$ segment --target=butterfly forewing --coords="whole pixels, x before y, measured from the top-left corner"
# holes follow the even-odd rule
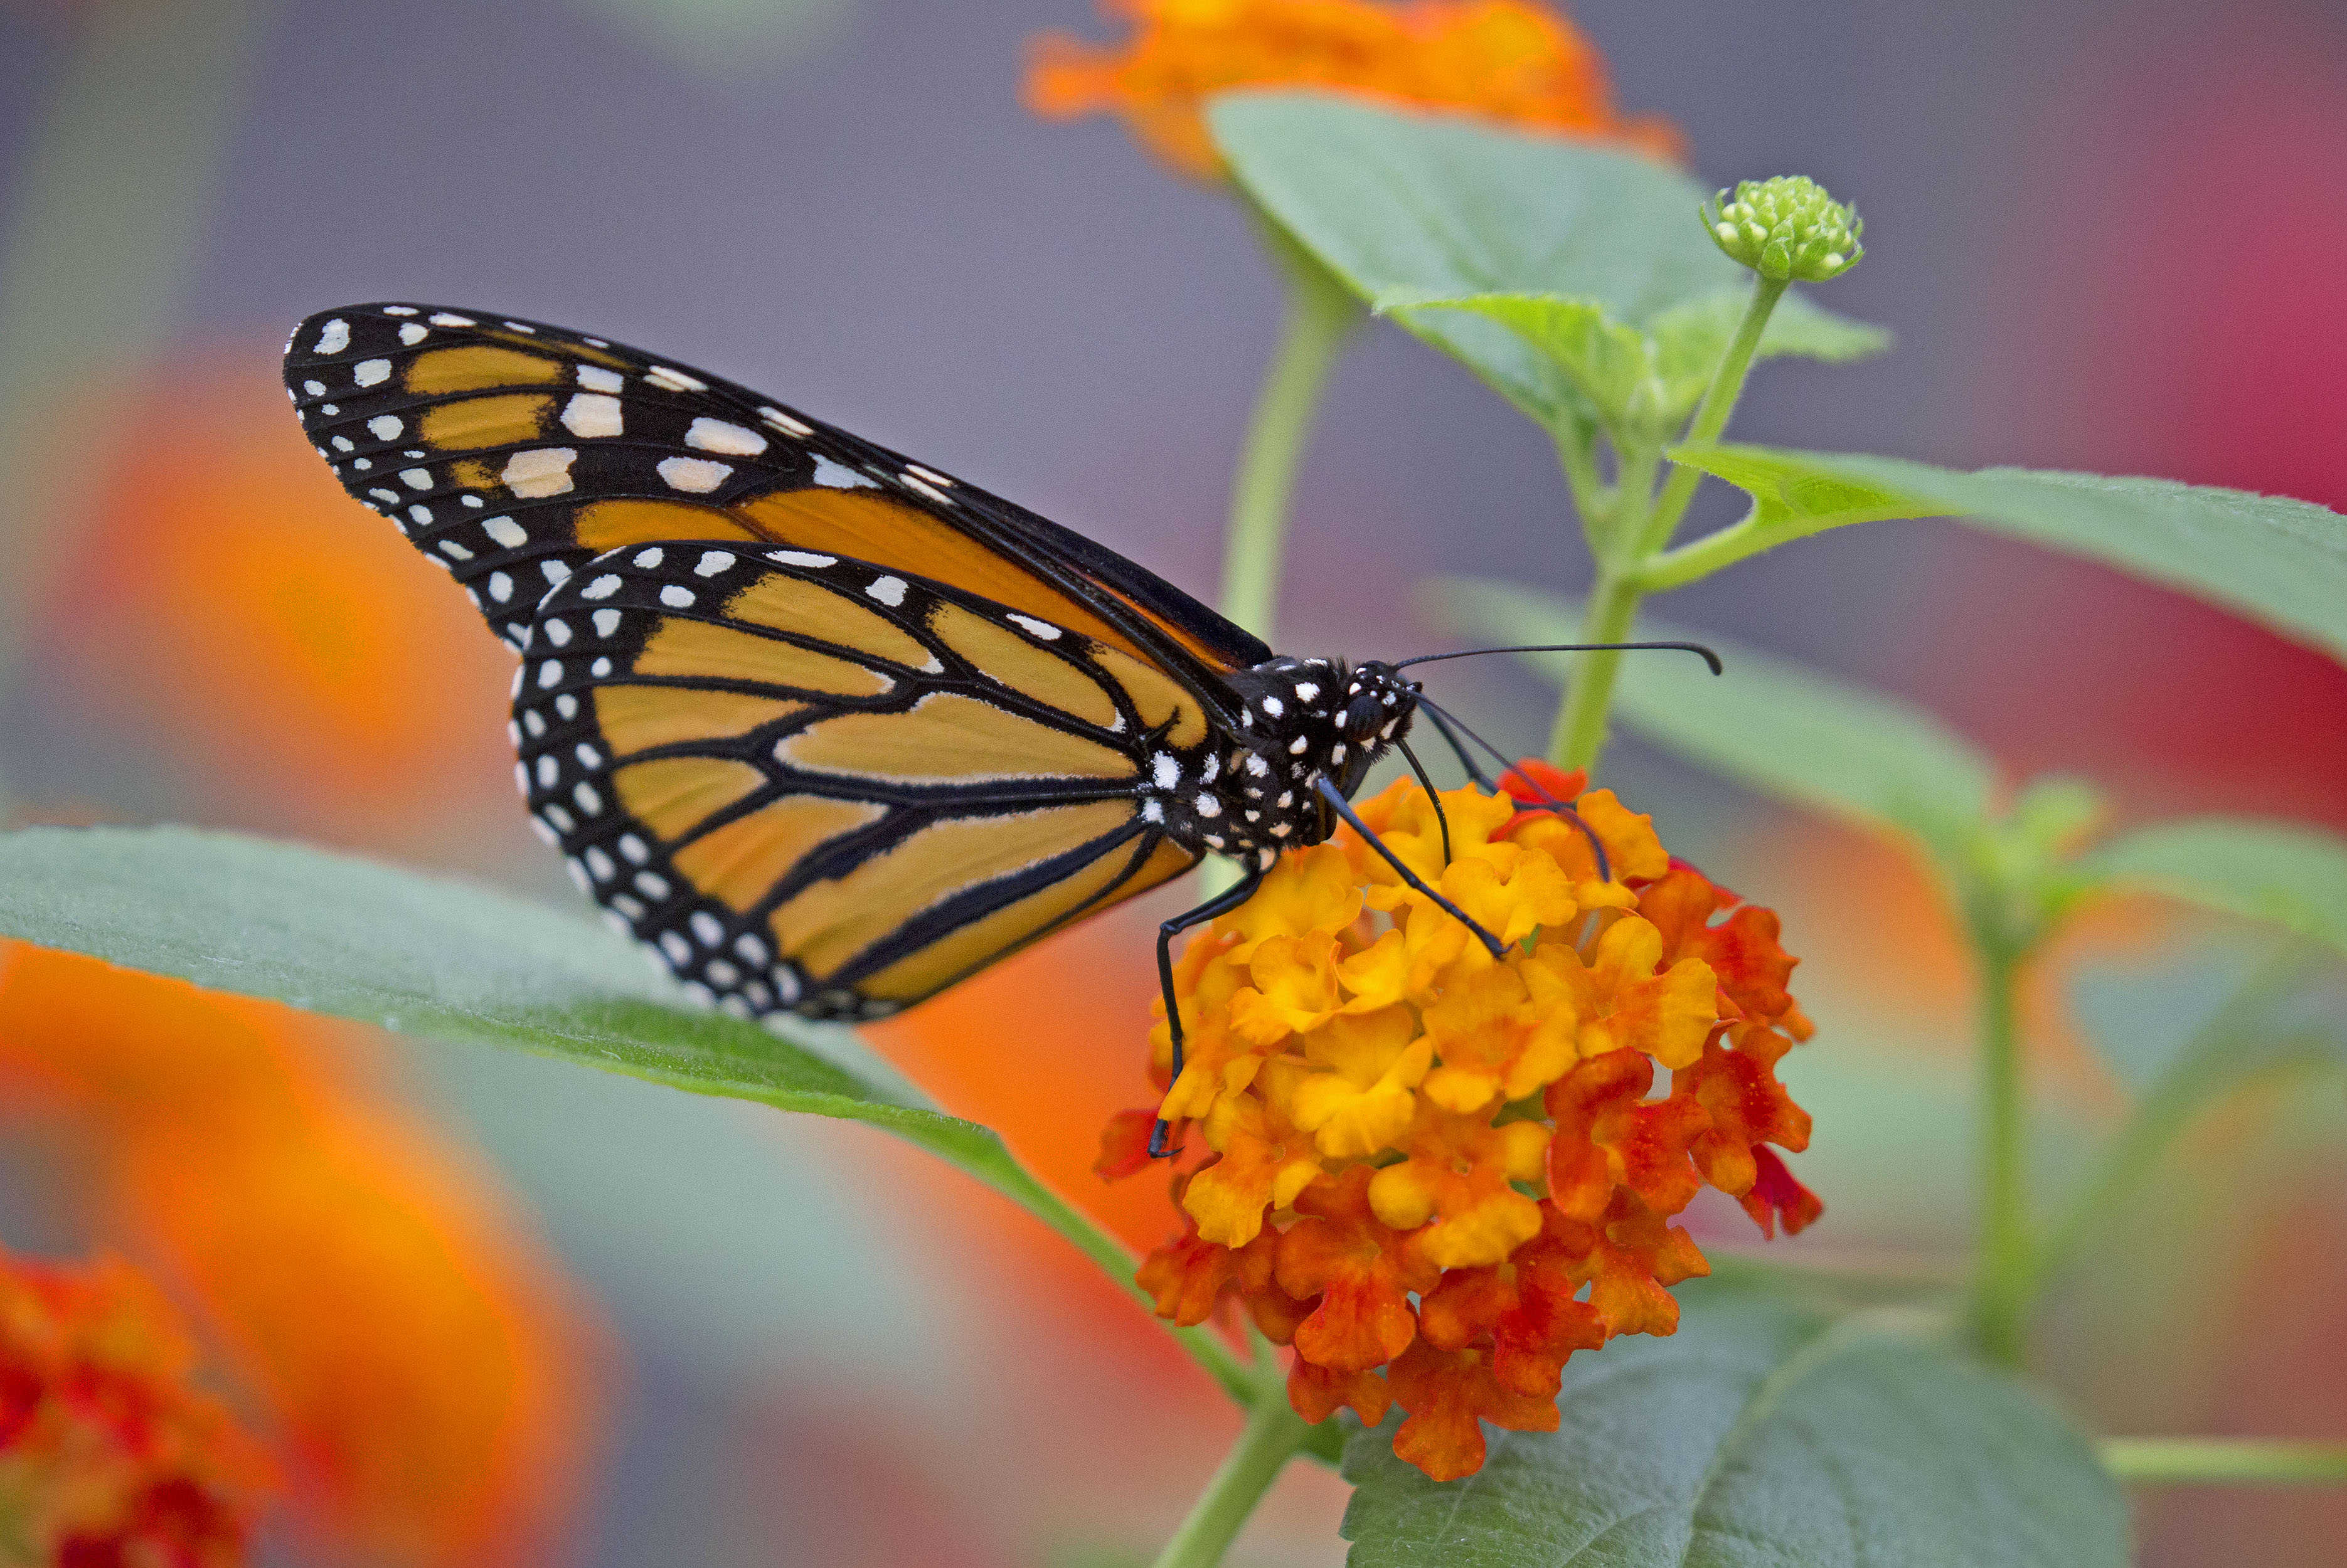
[[[311,438],[354,497],[394,520],[417,548],[453,573],[498,634],[518,643],[539,597],[591,557],[625,545],[701,538],[820,552],[943,580],[1160,667],[1194,691],[1220,723],[1235,717],[1217,677],[1269,657],[1260,642],[1133,563],[1026,510],[716,376],[542,323],[425,305],[374,304],[318,313],[297,327],[285,361],[287,384]]]
[[[846,557],[717,539],[626,546],[584,563],[543,600],[528,630],[514,702],[521,788],[542,831],[560,844],[579,883],[688,980],[734,1010],[868,1016],[910,1003],[1078,916],[1139,892],[1193,865],[1197,855],[1166,838],[1152,788],[1169,774],[1196,773],[1213,743],[1204,713],[1176,682],[1110,644],[979,595]]]

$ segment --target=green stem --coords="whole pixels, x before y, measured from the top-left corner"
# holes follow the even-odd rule
[[[1234,483],[1229,513],[1220,602],[1225,616],[1268,642],[1271,639],[1288,509],[1297,464],[1311,426],[1319,395],[1339,349],[1362,313],[1350,293],[1319,264],[1275,235],[1273,252],[1282,261],[1286,282],[1284,326],[1257,398]]]
[[[1155,1302],[1135,1281],[1136,1260],[1128,1249],[1005,1153],[999,1164],[982,1169],[969,1167],[1065,1237],[1155,1317]],[[1243,1406],[1253,1407],[1264,1398],[1260,1377],[1208,1327],[1166,1327],[1196,1363]],[[1285,1391],[1279,1391],[1273,1400],[1286,1409]]]
[[[1710,445],[1724,431],[1740,395],[1768,320],[1788,287],[1788,281],[1756,276],[1755,289],[1681,445]],[[1637,552],[1640,565],[1668,544],[1702,477],[1702,471],[1684,466],[1675,466],[1652,515],[1649,535]]]
[[[1592,642],[1624,641],[1629,635],[1654,563],[1667,547],[1702,476],[1696,469],[1675,465],[1658,497],[1653,486],[1662,462],[1660,440],[1623,452],[1609,526],[1594,528],[1583,491],[1593,487],[1594,471],[1577,471],[1566,448],[1568,480],[1575,491],[1599,565],[1578,641]],[[1609,652],[1576,655],[1571,682],[1553,727],[1548,752],[1561,766],[1594,770],[1604,744],[1607,719],[1621,654]],[[1708,445],[1723,431],[1738,399],[1768,319],[1788,283],[1757,277],[1754,291],[1683,439],[1687,444]]]
[[[1211,1568],[1217,1564],[1281,1470],[1304,1446],[1314,1431],[1291,1408],[1282,1389],[1265,1368],[1263,1387],[1239,1438],[1177,1532],[1155,1561],[1155,1568]]]
[[[1548,745],[1549,757],[1563,768],[1593,769],[1604,747],[1609,710],[1620,656],[1616,651],[1575,654],[1567,692],[1556,715]],[[1583,620],[1574,641],[1588,643],[1626,641],[1641,597],[1624,579],[1602,571],[1584,607]]]
[[[2205,1438],[2135,1438],[2106,1440],[2097,1446],[2104,1464],[2121,1482],[2135,1485],[2196,1484],[2279,1486],[2347,1484],[2347,1443],[2313,1443],[2268,1440]]]
[[[2019,952],[1984,933],[1976,935],[1982,960],[1981,1096],[1975,1270],[1972,1307],[1973,1327],[1983,1354],[1997,1364],[2016,1368],[2024,1365],[2033,1256],[2027,1217],[2026,1123],[2016,1006]]]

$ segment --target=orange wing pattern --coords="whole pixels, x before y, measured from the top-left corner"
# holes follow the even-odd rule
[[[756,551],[731,538],[626,546],[587,562],[545,598],[528,631],[514,698],[519,783],[541,833],[563,848],[575,880],[692,986],[730,1011],[869,1017],[911,1003],[1061,925],[1185,871],[1199,856],[1163,833],[1163,780],[1198,774],[1213,744],[1209,724],[1181,685],[1114,645],[997,601],[843,556],[794,548]]]

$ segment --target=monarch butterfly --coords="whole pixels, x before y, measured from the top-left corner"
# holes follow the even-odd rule
[[[303,427],[343,486],[451,575],[520,660],[512,692],[518,783],[538,832],[563,852],[576,883],[704,1001],[741,1016],[877,1017],[920,999],[1057,927],[1160,884],[1218,851],[1245,868],[1235,888],[1162,927],[1157,958],[1181,1055],[1169,961],[1173,935],[1243,903],[1281,851],[1327,838],[1374,764],[1407,735],[1422,694],[1396,662],[1287,658],[1132,561],[1009,502],[720,378],[608,341],[479,311],[377,302],[319,313],[295,328],[283,374]],[[1389,854],[1407,880],[1452,907]]]

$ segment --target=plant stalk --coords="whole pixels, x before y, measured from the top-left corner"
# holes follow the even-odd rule
[[[1268,642],[1272,638],[1286,529],[1296,468],[1324,385],[1340,348],[1362,315],[1350,293],[1314,259],[1296,252],[1292,241],[1271,246],[1283,265],[1286,281],[1284,325],[1256,400],[1233,486],[1219,605],[1225,617]]]
[[[1294,1412],[1279,1386],[1271,1377],[1276,1364],[1258,1368],[1263,1382],[1241,1435],[1177,1532],[1155,1561],[1155,1568],[1210,1568],[1218,1563],[1286,1463],[1300,1450],[1315,1430]]]
[[[1654,485],[1662,462],[1660,441],[1622,452],[1610,528],[1589,530],[1600,569],[1589,597],[1579,640],[1589,642],[1624,641],[1631,634],[1651,564],[1667,547],[1702,476],[1696,469],[1676,465],[1657,496]],[[1569,685],[1553,726],[1548,753],[1560,766],[1594,771],[1606,737],[1607,718],[1621,656],[1618,652],[1577,654]],[[1686,444],[1709,444],[1723,431],[1738,400],[1768,318],[1788,287],[1785,282],[1756,277],[1753,293],[1683,438]],[[1567,474],[1589,524],[1583,493],[1594,477],[1568,463]]]
[[[1769,317],[1789,283],[1756,275],[1754,292],[1680,445],[1710,445],[1727,425],[1739,397]],[[1641,542],[1637,559],[1640,565],[1667,546],[1703,476],[1700,470],[1675,465],[1659,499],[1654,507],[1648,538]]]
[[[1994,1363],[2016,1369],[2024,1364],[2026,1324],[2034,1263],[2027,1209],[2026,1120],[2017,1017],[2019,952],[1983,932],[1974,935],[1981,952],[1980,1131],[1974,1280],[1972,1305],[1973,1330],[1983,1354]]]
[[[2097,1448],[2105,1466],[2123,1483],[2134,1485],[2194,1484],[2282,1486],[2347,1484],[2347,1443],[2311,1443],[2271,1440],[2210,1438],[2131,1438],[2105,1440]]]

